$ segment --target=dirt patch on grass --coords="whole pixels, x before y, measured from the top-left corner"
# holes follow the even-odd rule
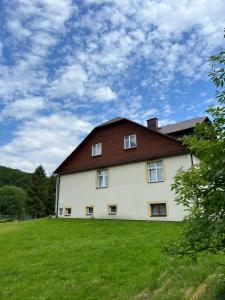
[[[135,300],[150,300],[151,298],[149,294],[147,293],[145,292],[147,291],[143,291],[137,295],[133,298],[130,299]]]
[[[161,294],[164,293],[165,289],[169,286],[172,281],[172,278],[168,278],[164,283],[164,284],[157,289],[156,288],[153,292],[153,298],[156,296]]]
[[[193,295],[190,297],[188,298],[191,300],[197,300],[204,299],[204,295],[206,294],[207,290],[207,289],[212,281],[216,278],[217,274],[218,273],[214,273],[209,276],[208,277],[195,291]]]

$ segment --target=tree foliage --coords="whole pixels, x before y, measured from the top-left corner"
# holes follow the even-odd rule
[[[49,215],[54,214],[55,208],[55,200],[56,182],[56,176],[52,175],[48,178],[47,184],[48,188],[48,198],[46,203],[45,206],[46,215]]]
[[[183,238],[178,242],[168,245],[167,250],[172,254],[187,254],[194,255],[203,251],[209,251],[213,253],[225,253],[225,89],[225,50],[209,59],[212,69],[209,75],[217,88],[216,95],[218,102],[218,106],[211,106],[207,109],[207,113],[211,116],[211,121],[197,125],[193,135],[183,138],[183,142],[187,146],[191,153],[197,156],[200,160],[199,164],[193,166],[186,171],[181,169],[176,176],[171,189],[175,191],[177,203],[183,205],[186,209],[188,213],[185,223]]]
[[[20,187],[26,192],[28,192],[28,188],[30,191],[33,174],[31,173],[24,172],[17,169],[13,169],[8,167],[0,166],[0,187],[3,187],[9,185]],[[48,194],[47,200],[43,201],[44,209],[43,208],[44,214],[42,215],[49,215],[54,213],[55,201],[55,189],[56,179],[54,175],[52,175],[48,177],[44,176],[45,177]],[[26,212],[31,213],[30,206],[30,200],[26,201],[26,206],[25,208]],[[43,173],[45,173],[44,169],[43,171],[42,169]],[[33,189],[33,193],[34,191],[36,189]]]
[[[32,175],[29,182],[27,191],[28,195],[27,204],[26,202],[27,211],[35,218],[46,215],[45,214],[46,204],[48,200],[48,191],[47,178],[45,172],[45,171],[41,165],[40,166],[36,168],[35,172]]]
[[[0,214],[5,215],[15,215],[19,220],[21,217],[24,213],[25,209],[25,205],[27,197],[26,193],[22,188],[10,185],[6,185],[0,188]]]

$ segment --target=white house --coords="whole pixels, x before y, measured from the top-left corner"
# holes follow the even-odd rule
[[[180,167],[186,169],[192,166],[197,160],[177,138],[185,134],[191,134],[196,123],[210,121],[206,116],[165,126],[159,128],[157,118],[147,120],[147,127],[125,118],[115,118],[94,128],[91,132],[81,143],[63,162],[55,171],[58,176],[57,184],[56,213],[58,217],[73,218],[87,218],[145,220],[176,221],[181,221],[185,215],[184,208],[174,202],[175,196],[171,189],[173,178]]]

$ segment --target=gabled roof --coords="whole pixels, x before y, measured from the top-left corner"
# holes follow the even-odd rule
[[[110,120],[103,123],[97,126],[98,127],[103,127],[103,126],[116,123],[122,120],[123,120],[125,119],[120,117],[116,117],[111,119]]]
[[[209,121],[208,117],[204,116],[205,117],[199,117],[183,121],[167,125],[160,128],[158,128],[159,133],[168,134],[172,133],[189,129],[193,128],[197,123],[202,123],[206,121]]]
[[[187,153],[187,151],[180,141],[179,141],[173,137],[166,135],[165,134],[160,132],[156,129],[149,128],[145,126],[125,118],[123,118],[117,117],[95,127],[88,135],[77,147],[59,166],[54,172],[54,173],[58,174],[63,173],[62,171],[66,163],[67,165],[76,154],[79,149],[90,139],[91,139],[94,134],[101,129],[110,127],[124,123],[129,123],[139,127],[146,131],[150,133],[154,133],[158,136],[169,141],[173,143],[173,145],[178,145],[174,148],[180,148],[173,153],[169,150],[163,149],[158,154],[166,156],[167,155],[168,156],[177,154],[178,155],[182,154]],[[148,159],[153,158],[149,153],[149,157],[145,157],[145,159]],[[139,160],[144,159],[144,157],[140,157]]]

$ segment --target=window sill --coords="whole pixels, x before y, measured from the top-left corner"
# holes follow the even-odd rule
[[[148,181],[148,183],[160,183],[165,182],[165,180],[162,180],[158,181]]]
[[[90,214],[86,213],[86,216],[93,216],[93,214]]]
[[[63,216],[71,216],[71,214],[66,214]]]
[[[124,150],[128,150],[137,148],[137,146],[133,146],[135,147],[124,148]]]
[[[108,215],[117,215],[117,213],[108,213]]]
[[[152,215],[149,217],[167,217],[167,215]]]
[[[108,186],[106,187],[96,187],[96,189],[104,189],[108,188]]]

